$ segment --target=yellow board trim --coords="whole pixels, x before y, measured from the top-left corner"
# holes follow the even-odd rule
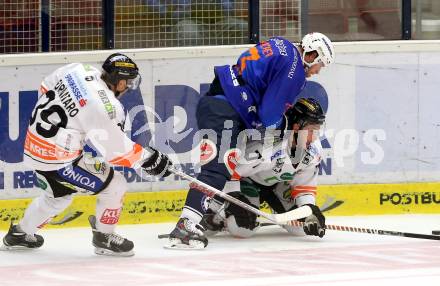
[[[331,185],[323,185],[318,187],[317,204],[324,209],[330,207],[324,214],[332,216],[369,215],[396,214],[431,214],[440,213],[440,182],[434,183],[381,184]],[[123,210],[120,219],[120,224],[133,224],[156,223],[177,221],[186,198],[187,190],[177,190],[173,191],[126,193]],[[75,217],[74,219],[59,225],[47,225],[48,228],[73,227],[79,227],[88,226],[87,217],[95,212],[96,196],[79,196],[74,197],[73,203],[62,213],[53,219],[52,223],[60,222],[62,219]],[[11,220],[18,221],[23,215],[26,208],[33,199],[15,199],[13,200],[0,200],[0,229],[8,229]]]

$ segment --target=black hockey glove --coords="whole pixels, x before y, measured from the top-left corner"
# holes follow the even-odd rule
[[[230,216],[234,216],[238,227],[240,227],[252,230],[258,226],[256,214],[252,213],[237,205],[233,203],[227,202],[225,209],[226,219]],[[253,206],[247,198],[240,192],[232,192],[228,194],[249,205]]]
[[[325,235],[325,218],[318,206],[311,204],[305,204],[310,207],[311,207],[312,211],[312,215],[309,216],[302,220],[304,223],[304,228],[303,226],[304,231],[307,235],[311,235],[318,236],[321,238]]]
[[[155,176],[166,177],[170,175],[171,173],[169,170],[172,166],[173,165],[168,156],[155,149],[150,147],[150,148],[153,153],[151,157],[142,164],[142,167],[145,172],[150,175]]]

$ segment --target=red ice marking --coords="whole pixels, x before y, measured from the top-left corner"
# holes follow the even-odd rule
[[[65,286],[76,285],[128,285],[132,284],[153,285],[161,285],[169,283],[198,283],[202,281],[215,281],[248,279],[258,277],[268,279],[286,276],[295,276],[332,275],[339,274],[338,278],[328,278],[340,280],[342,276],[365,271],[376,273],[399,270],[421,270],[436,267],[440,276],[440,255],[432,255],[440,251],[440,245],[436,242],[412,242],[410,243],[394,243],[318,248],[279,250],[268,250],[227,253],[195,255],[188,252],[178,252],[174,257],[154,258],[108,258],[100,257],[79,261],[74,261],[40,264],[0,267],[0,274],[2,285],[15,285],[18,277],[21,285],[61,285]],[[29,280],[29,284],[21,283]],[[246,243],[244,240],[236,243]],[[295,265],[294,269],[288,265]],[[416,275],[430,275],[426,273]]]

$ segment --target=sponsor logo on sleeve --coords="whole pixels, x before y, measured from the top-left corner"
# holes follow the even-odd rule
[[[234,86],[238,86],[240,85],[233,69],[231,66],[229,66],[231,78]]]
[[[275,42],[275,45],[279,51],[280,55],[285,56],[289,55],[287,53],[287,49],[283,40],[276,38],[272,39],[271,40]]]
[[[104,107],[110,119],[115,119],[116,117],[116,110],[114,106],[111,103],[109,99],[104,90],[99,90],[98,93],[99,96],[104,105]]]
[[[298,53],[296,52],[294,52],[294,59],[291,67],[288,74],[288,78],[293,79],[296,69],[298,62]]]

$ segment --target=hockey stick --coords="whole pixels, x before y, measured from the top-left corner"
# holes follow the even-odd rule
[[[63,218],[57,221],[51,221],[47,224],[52,225],[61,225],[71,221],[77,218],[83,214],[83,212],[79,211],[75,211],[77,212],[70,212],[63,217]]]
[[[190,187],[199,191],[206,194],[207,196],[212,198],[216,195],[247,210],[255,214],[265,218],[276,224],[286,224],[291,221],[307,217],[312,214],[312,209],[308,206],[304,206],[285,213],[279,214],[271,214],[263,212],[256,208],[241,201],[240,200],[225,193],[188,175],[183,172],[173,168],[170,168],[169,171],[191,182]]]
[[[326,225],[326,229],[338,231],[353,232],[360,233],[364,233],[380,235],[396,236],[403,237],[423,239],[434,240],[440,240],[440,236],[434,235],[423,234],[393,231],[375,229],[355,227],[335,225]],[[286,223],[286,225],[294,226],[299,227],[303,227],[305,223],[294,220],[296,221],[291,221]],[[262,226],[267,226],[273,224],[267,223],[262,223]]]

